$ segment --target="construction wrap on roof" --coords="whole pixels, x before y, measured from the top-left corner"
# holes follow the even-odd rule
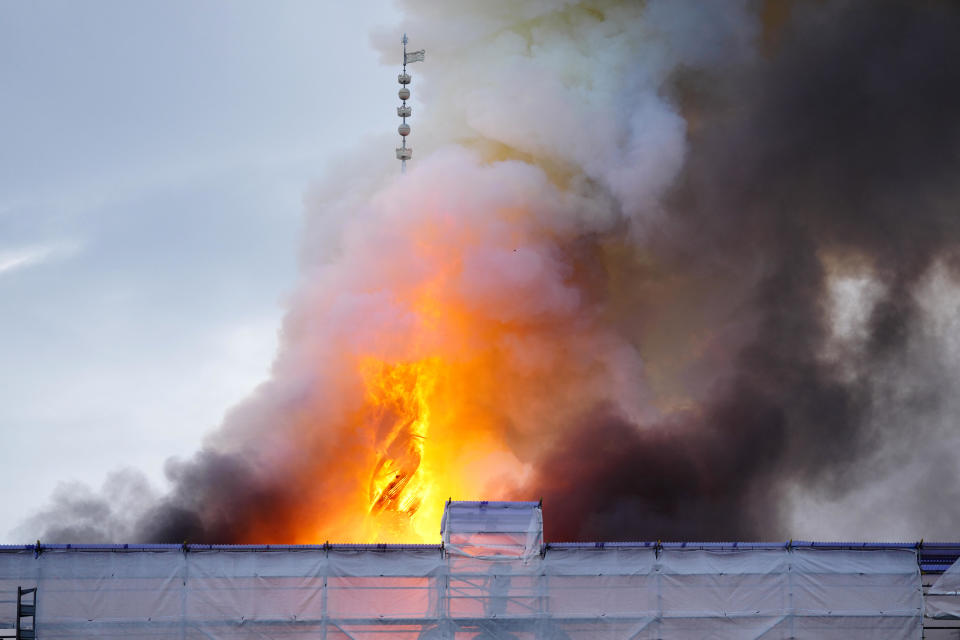
[[[528,558],[540,554],[543,544],[543,523],[541,505],[535,502],[451,502],[446,505],[441,525],[441,535],[445,550],[449,553],[481,558],[507,556],[519,558]]]
[[[522,545],[469,545],[448,551],[444,546],[344,546],[181,550],[175,547],[128,549],[8,549],[0,555],[0,601],[20,587],[38,586],[36,626],[40,639],[108,638],[174,640],[229,640],[282,638],[464,640],[744,638],[875,639],[921,638],[923,599],[916,550],[907,548],[854,550],[776,547],[714,550],[639,544],[554,544],[529,554],[525,536]],[[458,524],[474,522],[482,534],[510,520],[507,533],[518,533],[522,509],[493,511],[459,514],[445,522],[444,538],[468,533]],[[0,627],[11,626],[12,609],[0,609]],[[539,507],[525,509],[527,517],[539,518]]]
[[[495,560],[443,554],[437,549],[337,549],[294,551],[125,551],[47,551],[34,558],[32,552],[0,553],[0,593],[14,596],[18,585],[39,586],[36,625],[40,638],[131,638],[228,640],[276,638],[542,639],[751,638],[920,638],[922,598],[916,558],[910,550],[869,551],[763,550],[724,552],[622,548],[562,548],[525,560]],[[12,608],[0,612],[0,627],[12,626]]]
[[[926,606],[926,615],[932,618],[954,620],[960,619],[960,559],[947,569],[929,588],[925,602]]]

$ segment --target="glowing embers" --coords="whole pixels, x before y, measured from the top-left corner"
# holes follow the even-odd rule
[[[429,397],[435,387],[437,375],[437,361],[433,358],[414,362],[391,364],[373,360],[364,361],[362,371],[367,391],[366,404],[368,412],[366,422],[374,439],[376,462],[369,479],[369,512],[374,515],[391,513],[409,518],[415,514],[427,495],[430,482],[422,466],[426,439],[429,435],[430,421]]]

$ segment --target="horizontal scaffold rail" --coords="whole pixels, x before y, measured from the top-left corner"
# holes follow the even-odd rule
[[[562,549],[637,549],[701,550],[725,552],[786,549],[865,550],[916,549],[921,570],[925,573],[941,573],[960,558],[960,542],[865,542],[843,541],[804,541],[793,540],[780,542],[698,542],[694,541],[676,542],[644,541],[610,542],[556,542],[543,544],[543,554]],[[0,545],[0,552],[30,552],[37,556],[46,551],[111,552],[196,552],[219,551],[242,552],[341,551],[443,551],[443,544],[334,543],[294,545],[286,544],[91,544],[41,543],[20,545]]]

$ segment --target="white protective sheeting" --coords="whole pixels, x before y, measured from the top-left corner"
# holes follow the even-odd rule
[[[945,571],[930,587],[925,598],[926,614],[929,618],[940,619],[960,619],[960,559]]]
[[[447,552],[452,554],[491,558],[507,556],[527,559],[539,554],[543,545],[543,524],[541,504],[534,502],[500,502],[484,501],[478,502],[450,501],[446,504],[441,525],[441,537]]]
[[[552,640],[729,638],[890,639],[921,638],[923,597],[915,551],[909,549],[867,550],[762,549],[716,551],[608,545],[604,547],[561,545],[528,557],[475,555],[444,552],[438,547],[241,550],[178,551],[114,550],[46,550],[37,557],[29,550],[0,552],[0,600],[9,600],[19,586],[39,586],[37,629],[42,640],[71,639],[253,640],[301,638],[356,639]],[[0,609],[0,628],[12,623],[10,608]]]

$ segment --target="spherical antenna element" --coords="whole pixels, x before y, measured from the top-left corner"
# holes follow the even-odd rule
[[[398,95],[401,100],[405,100],[409,99],[411,94],[409,89],[405,86],[399,90]]]
[[[411,132],[411,127],[407,123],[403,123],[398,126],[398,131],[400,135],[406,137]]]

